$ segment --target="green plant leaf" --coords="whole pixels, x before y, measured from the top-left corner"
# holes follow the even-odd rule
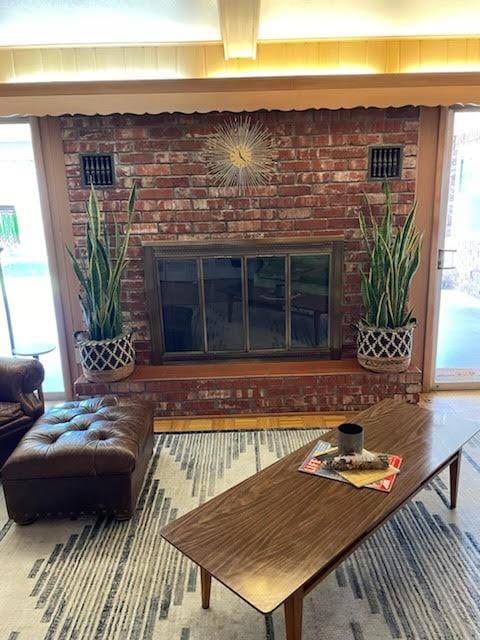
[[[385,199],[383,214],[381,221],[378,225],[373,218],[372,209],[366,197],[367,206],[370,212],[370,230],[363,212],[359,213],[359,225],[368,257],[369,265],[368,273],[360,268],[362,302],[365,310],[364,317],[368,325],[389,328],[402,326],[411,319],[411,311],[407,308],[408,296],[412,280],[420,263],[422,238],[415,229],[415,221],[416,203],[412,206],[402,226],[394,226],[394,209],[389,184],[385,181],[383,188]]]
[[[122,330],[121,287],[121,278],[127,264],[127,255],[130,236],[135,213],[136,189],[135,184],[130,193],[127,206],[127,221],[124,235],[121,240],[119,226],[114,217],[114,243],[110,241],[107,224],[101,210],[95,190],[92,185],[86,206],[87,216],[86,241],[87,253],[84,268],[67,247],[75,276],[79,281],[81,290],[80,301],[90,338],[99,340],[113,338],[121,334]]]

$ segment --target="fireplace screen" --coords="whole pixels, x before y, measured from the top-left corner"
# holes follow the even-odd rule
[[[146,245],[145,250],[147,294],[149,305],[155,362],[167,359],[204,358],[316,353],[338,358],[341,344],[341,298],[342,242],[339,238],[308,241],[297,239],[283,242],[262,241],[210,244],[191,243]]]

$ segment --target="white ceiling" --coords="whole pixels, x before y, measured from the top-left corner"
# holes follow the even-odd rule
[[[0,0],[0,46],[155,43],[213,41],[221,41],[217,0]],[[370,0],[262,0],[258,35],[261,40],[276,40],[376,36],[386,37],[399,36],[480,35],[480,0]]]
[[[480,0],[262,0],[260,18],[259,39],[291,39],[328,38],[378,36],[382,37],[407,36],[472,35],[480,34]]]
[[[0,0],[0,46],[8,46],[62,44],[112,44],[190,42],[221,40],[216,0]]]

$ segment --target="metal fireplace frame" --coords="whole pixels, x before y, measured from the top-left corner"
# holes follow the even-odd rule
[[[275,357],[289,358],[308,357],[319,357],[337,359],[341,357],[342,343],[343,260],[344,246],[343,236],[306,237],[290,237],[275,239],[247,239],[212,241],[175,241],[144,243],[144,260],[146,296],[152,343],[152,364],[159,364],[166,361],[219,360],[224,359]],[[235,257],[244,258],[242,263],[243,314],[244,322],[248,312],[248,302],[246,264],[246,257],[271,256],[285,256],[285,281],[287,286],[285,300],[286,348],[270,349],[249,351],[248,324],[245,324],[247,349],[243,351],[165,352],[161,291],[157,265],[158,259],[197,259],[198,289],[204,339],[204,345],[207,345],[204,284],[203,279],[202,258],[222,258]],[[329,345],[310,349],[291,347],[291,306],[290,255],[307,255],[310,254],[325,254],[330,256],[329,283]]]

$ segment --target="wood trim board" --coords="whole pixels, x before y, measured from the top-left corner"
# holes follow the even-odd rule
[[[441,108],[437,107],[422,107],[420,111],[417,169],[416,198],[417,205],[416,218],[416,226],[423,236],[421,260],[419,268],[413,280],[410,296],[410,301],[417,323],[414,336],[414,343],[412,357],[413,364],[422,369],[424,362],[425,341],[429,339],[427,335],[427,294],[430,278],[430,261],[432,242],[432,222],[434,211],[434,200],[439,123]]]
[[[314,108],[396,107],[410,104],[428,106],[463,104],[480,104],[480,72],[451,73],[407,73],[269,77],[110,81],[24,83],[0,84],[0,116],[23,115],[41,116],[80,113],[84,114],[184,112],[189,113],[215,111],[251,111],[260,109],[299,110]]]
[[[426,328],[423,355],[423,391],[428,392],[433,388],[434,384],[438,331],[440,295],[440,272],[437,267],[438,250],[442,245],[444,240],[448,195],[448,182],[453,136],[453,121],[454,113],[452,109],[442,108],[440,112],[437,139],[437,151],[435,159],[435,171],[433,201],[430,236],[431,240],[429,260],[429,275],[427,293],[427,303],[425,321]]]
[[[61,343],[61,351],[67,397],[73,397],[72,382],[79,376],[79,368],[75,358],[74,331],[82,327],[83,323],[78,298],[79,287],[67,258],[66,246],[73,246],[73,235],[65,174],[64,155],[59,123],[57,119],[48,117],[37,120],[32,119],[32,125],[37,132],[38,144],[38,154],[42,162],[42,173],[44,177],[43,194],[44,208],[46,212],[44,218],[45,232],[48,243],[48,253],[53,264],[52,281],[57,292],[56,299],[57,320]]]
[[[239,359],[222,362],[203,362],[167,363],[159,365],[137,365],[133,373],[127,378],[127,383],[133,383],[137,381],[157,381],[179,380],[183,381],[207,379],[231,379],[276,377],[283,378],[302,376],[337,376],[353,374],[373,375],[359,365],[357,358],[349,358],[334,360],[285,358],[280,360],[269,358],[260,358],[249,361]],[[404,375],[419,373],[418,369],[412,365]],[[85,382],[83,376],[77,381]]]

